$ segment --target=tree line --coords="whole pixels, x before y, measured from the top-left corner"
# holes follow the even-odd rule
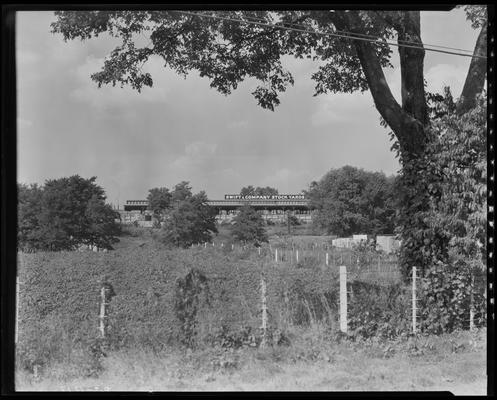
[[[77,175],[69,177],[47,180],[43,186],[35,185],[18,184],[18,248],[25,251],[42,250],[56,251],[63,250],[72,250],[81,245],[93,245],[101,248],[112,249],[112,245],[117,242],[120,233],[119,214],[109,205],[105,203],[106,198],[104,190],[95,183],[96,177],[85,179]]]

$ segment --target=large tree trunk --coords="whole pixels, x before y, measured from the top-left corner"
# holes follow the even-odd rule
[[[399,47],[401,78],[401,90],[402,106],[397,102],[390,90],[374,47],[370,42],[355,41],[354,44],[376,107],[395,135],[398,140],[402,167],[401,184],[402,188],[398,195],[400,206],[400,216],[399,225],[402,244],[400,262],[404,278],[408,278],[411,267],[415,264],[422,272],[428,267],[430,260],[422,250],[424,238],[422,232],[428,228],[423,218],[429,206],[428,192],[425,179],[421,179],[424,172],[425,163],[424,156],[429,145],[428,119],[424,85],[424,76],[423,65],[425,53],[420,36],[420,12],[391,12],[382,14],[384,21],[397,31],[399,45],[406,41],[419,43],[419,48]],[[355,33],[365,33],[360,16],[356,13],[350,11],[345,17],[347,22],[342,25]]]
[[[424,75],[423,70],[424,50],[399,47],[402,88],[402,106],[397,102],[392,93],[386,79],[374,46],[368,42],[356,40],[354,44],[377,110],[392,130],[399,142],[401,154],[414,156],[423,154],[427,143],[427,135],[424,127],[428,123],[424,85]],[[396,12],[386,13],[384,17],[385,22],[397,30],[399,43],[405,40],[418,42],[422,48],[420,33],[420,16],[418,11],[410,12]],[[336,28],[361,34],[366,32],[361,16],[355,11],[341,13],[334,13],[330,16]]]

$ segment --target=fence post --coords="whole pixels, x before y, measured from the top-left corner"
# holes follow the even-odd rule
[[[275,252],[275,262],[278,262],[278,250],[276,247]]]
[[[259,245],[258,249],[258,253],[260,256],[261,252],[261,248]]]
[[[208,247],[207,246],[207,242],[204,242],[204,248]]]
[[[329,264],[329,255],[330,254],[326,253],[326,261],[325,262],[327,267]]]
[[[262,340],[260,345],[261,349],[266,347],[267,337],[267,304],[266,287],[266,283],[265,279],[264,274],[261,274],[261,289],[262,311]]]
[[[346,266],[340,266],[340,329],[343,333],[347,333],[347,279]]]
[[[474,330],[474,298],[473,294],[474,286],[474,274],[471,274],[470,294],[469,314],[469,318],[470,330]]]
[[[234,250],[234,244],[232,244],[231,247],[232,250]]]
[[[99,328],[100,334],[102,338],[105,338],[105,328],[106,308],[106,307],[105,285],[102,285],[101,292],[100,308],[99,321]]]
[[[416,274],[417,270],[415,266],[412,269],[412,330],[413,334],[416,334],[417,330],[416,323],[416,313],[417,309],[416,302]]]
[[[297,248],[296,253],[296,263],[300,262],[299,261],[299,252]]]

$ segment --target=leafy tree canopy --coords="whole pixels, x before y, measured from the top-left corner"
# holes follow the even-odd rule
[[[433,145],[425,157],[422,168],[418,165],[406,164],[400,178],[405,181],[398,192],[399,204],[411,206],[417,212],[399,213],[400,225],[406,251],[402,254],[401,261],[407,275],[412,265],[422,266],[443,263],[454,267],[460,265],[469,270],[483,269],[485,260],[486,228],[486,109],[486,96],[480,96],[475,108],[463,115],[458,115],[450,90],[446,88],[444,94],[437,96],[433,103],[433,109],[437,111],[433,118]],[[423,200],[428,196],[428,208],[419,208],[415,205]],[[418,179],[413,179],[406,168],[411,168],[419,172]],[[427,189],[427,194],[421,193],[421,188]],[[419,251],[410,252],[416,247]],[[411,203],[405,199],[413,199]]]
[[[192,196],[191,186],[189,186],[189,182],[185,181],[183,181],[177,184],[176,184],[174,188],[171,193],[171,200],[173,204],[187,199],[191,198]]]
[[[164,221],[162,230],[163,234],[162,238],[165,243],[174,245],[180,247],[188,247],[195,243],[209,242],[212,238],[212,234],[217,233],[215,217],[215,211],[207,205],[208,199],[206,193],[202,191],[196,194],[192,194],[189,182],[183,181],[175,186],[175,189],[171,192],[172,199],[170,208],[166,210],[164,217]]]
[[[388,178],[382,173],[376,172],[369,172],[350,166],[345,166],[339,169],[332,169],[318,182],[312,182],[307,193],[311,208],[317,209],[314,220],[319,226],[326,229],[328,233],[343,236],[362,233],[373,234],[393,232],[393,219],[395,212],[393,187],[394,177]]]
[[[150,189],[147,197],[148,205],[148,209],[152,211],[155,217],[161,220],[165,211],[170,207],[171,203],[172,195],[168,188],[164,187],[156,188]]]
[[[276,195],[278,194],[278,190],[274,188],[268,186],[264,187],[257,187],[255,188],[251,185],[242,188],[239,194],[243,196],[252,195]]]
[[[96,176],[86,180],[78,175],[46,181],[44,187],[19,185],[19,212],[18,216],[20,229],[18,239],[20,248],[25,249],[58,250],[69,250],[80,244],[90,244],[105,248],[112,248],[112,244],[116,242],[120,231],[119,226],[115,221],[120,216],[105,201],[106,197],[103,189],[95,184]]]
[[[260,213],[252,207],[248,205],[246,205],[240,208],[240,212],[235,216],[231,230],[232,234],[237,241],[250,242],[258,245],[261,242],[267,242],[268,238],[264,226],[264,221]]]
[[[322,10],[311,11],[206,11],[199,14],[177,11],[56,11],[57,20],[52,25],[52,32],[62,34],[64,40],[90,39],[105,32],[122,41],[107,57],[102,70],[93,74],[92,79],[99,84],[129,85],[139,91],[145,86],[153,86],[152,76],[142,68],[151,57],[159,57],[164,61],[164,65],[185,76],[191,71],[197,71],[201,76],[209,79],[212,87],[224,94],[230,94],[244,79],[253,78],[262,83],[252,92],[260,106],[273,110],[280,102],[279,97],[294,81],[290,72],[284,68],[281,60],[284,55],[317,60],[321,64],[311,78],[316,82],[316,94],[370,90],[379,113],[399,140],[401,148],[421,153],[425,146],[425,127],[428,122],[425,97],[423,63],[425,51],[422,46],[419,11]],[[471,63],[467,81],[461,96],[461,110],[465,111],[474,105],[475,97],[483,88],[487,61],[475,57]],[[396,101],[387,83],[382,69],[391,66],[392,49],[383,42],[395,39],[400,46],[406,42],[419,48],[399,47],[402,88],[402,104]],[[475,54],[485,55],[486,45],[486,6],[471,5],[464,8],[474,28],[482,28],[475,47]],[[348,39],[348,37],[375,38],[369,41]],[[143,46],[138,45],[147,35],[150,40]],[[341,37],[330,36],[339,33]]]

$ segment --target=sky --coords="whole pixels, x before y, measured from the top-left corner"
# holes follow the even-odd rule
[[[145,199],[149,189],[156,187],[172,187],[183,180],[189,181],[195,193],[203,189],[210,199],[221,199],[226,194],[238,193],[243,186],[273,186],[283,194],[299,193],[331,169],[349,165],[371,171],[382,171],[387,175],[396,174],[400,166],[390,149],[389,130],[382,127],[370,93],[313,95],[315,83],[310,78],[319,64],[306,60],[284,59],[284,65],[292,72],[295,82],[280,98],[281,103],[273,112],[260,108],[250,93],[256,88],[256,81],[245,81],[228,97],[210,88],[208,80],[193,72],[186,79],[165,68],[158,57],[150,60],[144,69],[152,73],[155,85],[138,93],[130,88],[106,86],[99,89],[89,76],[101,68],[106,55],[119,43],[105,34],[88,41],[63,41],[61,36],[50,33],[50,23],[56,20],[53,12],[17,12],[16,53],[17,81],[17,182],[42,184],[47,180],[78,174],[84,178],[97,177],[97,184],[105,189],[108,203],[122,207],[126,200]],[[426,43],[473,50],[478,33],[466,19],[463,9],[447,12],[421,12],[422,41]],[[460,94],[471,58],[426,51],[424,69],[429,92],[440,92],[447,84],[456,98]],[[396,68],[385,70],[386,77],[396,98],[400,103],[400,71],[398,67],[398,51],[394,48],[392,62]]]

